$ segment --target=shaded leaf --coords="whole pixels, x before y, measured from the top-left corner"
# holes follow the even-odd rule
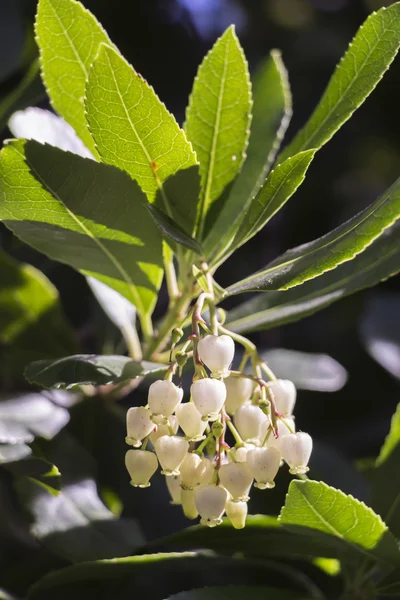
[[[333,392],[339,390],[345,385],[348,376],[346,370],[335,359],[328,355],[324,354],[317,354],[285,349],[281,348],[276,348],[261,353],[262,358],[267,361],[272,370],[278,378],[289,379],[293,381],[297,389],[302,389],[329,392]]]
[[[81,3],[74,0],[39,0],[36,21],[36,34],[40,52],[40,58],[43,79],[53,106],[58,113],[72,126],[86,146],[91,152],[95,152],[95,146],[87,127],[84,110],[83,96],[89,69],[97,53],[101,43],[111,44],[107,35],[95,18]]]
[[[20,109],[35,103],[42,99],[45,95],[45,91],[41,83],[39,74],[40,68],[38,60],[33,61],[20,82],[8,95],[0,100],[0,130],[6,126],[8,118],[13,111]]]
[[[23,482],[30,485],[36,489],[40,489],[42,493],[48,496],[57,496],[61,488],[61,474],[57,467],[42,456],[32,454],[20,460],[7,464],[6,467],[14,476],[20,478],[18,483]]]
[[[137,362],[126,356],[108,355],[75,355],[52,361],[37,361],[30,364],[25,370],[25,377],[32,383],[48,388],[64,388],[68,389],[78,385],[97,385],[117,384],[138,377],[165,371],[169,366],[145,361]]]
[[[202,240],[206,217],[211,207],[239,171],[244,160],[248,140],[251,115],[251,88],[247,63],[243,52],[232,25],[216,42],[201,64],[195,79],[187,110],[185,129],[199,160],[202,191],[198,210],[197,237]]]
[[[190,250],[192,250],[198,254],[203,255],[203,251],[201,245],[195,239],[190,236],[175,222],[164,212],[155,206],[147,203],[146,207],[150,213],[155,223],[166,238]]]
[[[8,256],[0,251],[0,267],[1,271],[0,288],[0,343],[3,347],[0,369],[2,376],[6,379],[21,375],[26,364],[34,359],[56,357],[77,350],[73,336],[63,314],[59,301],[58,292],[45,275],[30,265],[21,263]]]
[[[392,418],[390,430],[387,436],[381,449],[378,457],[376,461],[376,466],[383,464],[390,456],[400,442],[400,404],[398,404],[397,408]]]
[[[381,579],[376,585],[377,591],[380,597],[386,598],[387,597],[400,597],[400,569],[396,569],[391,572]]]
[[[196,163],[196,157],[184,133],[178,126],[173,116],[160,101],[151,86],[114,50],[103,44],[90,70],[86,90],[85,106],[90,130],[99,153],[104,161],[125,170],[141,187],[150,201],[154,200],[157,191],[161,188],[164,181],[179,170],[188,168]],[[164,202],[164,209],[170,217],[174,217],[166,195],[162,194]]]
[[[268,587],[234,586],[221,587],[196,589],[175,594],[165,600],[243,600],[243,598],[248,598],[251,600],[305,600],[309,596],[301,595],[296,592],[283,589]]]
[[[396,541],[391,535],[386,525],[374,511],[363,503],[321,482],[311,481],[291,481],[286,501],[279,518],[282,525],[288,527],[295,527],[307,525],[312,536],[317,531],[329,535],[336,541],[341,552],[359,553],[361,562],[365,557],[394,566],[400,564],[400,555]]]
[[[264,269],[229,287],[227,291],[228,295],[252,291],[285,290],[305,282],[333,269],[342,263],[350,260],[359,254],[377,238],[400,217],[400,179],[398,179],[387,191],[372,204],[345,223],[320,238],[287,251],[272,262]]]
[[[134,327],[136,319],[136,310],[134,305],[129,300],[107,285],[97,279],[88,276],[86,280],[96,298],[104,311],[114,324],[121,329],[125,330]]]
[[[146,199],[137,184],[120,170],[32,141],[25,142],[21,141],[10,144],[1,151],[0,172],[4,182],[0,197],[0,219],[24,241],[56,260],[67,263],[88,275],[93,275],[125,296],[134,303],[143,319],[153,309],[162,277],[162,260],[160,236],[144,205]],[[25,189],[22,195],[21,186]]]
[[[374,89],[397,54],[400,44],[400,4],[396,3],[389,7],[385,7],[376,12],[371,14],[360,28],[351,43],[346,53],[339,63],[316,109],[308,121],[278,158],[279,163],[301,151],[312,148],[319,148],[329,141],[334,134],[351,116]]]
[[[163,183],[162,189],[157,192],[155,205],[160,207],[161,209],[165,208],[164,195],[168,198],[168,204],[170,208],[173,219],[185,232],[191,236],[193,235],[196,219],[198,202],[200,195],[200,184],[199,165],[195,165],[178,171],[166,179]]]
[[[227,320],[231,329],[237,332],[243,332],[261,329],[266,329],[298,320],[315,312],[348,295],[367,287],[372,286],[396,273],[400,270],[400,250],[398,242],[398,236],[400,232],[400,223],[398,222],[387,230],[370,246],[351,261],[343,264],[319,277],[287,291],[273,292],[258,295],[229,312]]]
[[[365,347],[370,356],[375,360],[392,375],[400,380],[400,326],[399,319],[397,318],[400,307],[400,296],[396,293],[384,292],[374,293],[374,294],[369,300],[363,314],[361,325],[361,336]]]

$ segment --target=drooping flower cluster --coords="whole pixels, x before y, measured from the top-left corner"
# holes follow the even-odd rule
[[[133,486],[146,487],[150,485],[150,480],[160,464],[173,504],[180,504],[188,519],[194,519],[200,514],[202,524],[212,527],[221,523],[224,512],[236,529],[244,527],[247,514],[247,503],[252,485],[260,489],[274,488],[274,480],[281,465],[287,463],[292,474],[305,474],[312,449],[312,438],[305,432],[295,432],[293,413],[296,397],[296,389],[292,381],[276,379],[262,360],[255,361],[255,375],[230,370],[235,351],[234,340],[228,335],[208,335],[200,339],[195,336],[183,346],[185,350],[192,342],[195,365],[195,377],[190,389],[190,401],[183,402],[183,390],[172,381],[178,363],[173,362],[167,372],[166,379],[156,381],[149,387],[148,406],[129,408],[127,415],[127,443],[134,447],[126,453],[126,465]],[[270,381],[262,379],[260,370],[264,367]]]

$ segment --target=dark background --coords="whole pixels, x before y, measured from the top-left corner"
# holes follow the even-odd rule
[[[181,123],[196,70],[204,55],[228,25],[234,22],[252,72],[272,48],[281,48],[289,74],[293,96],[294,114],[286,139],[290,139],[314,109],[334,68],[358,28],[371,11],[392,3],[376,0],[145,0],[133,2],[121,0],[84,0],[84,4],[94,13],[124,55],[153,86],[160,97]],[[398,58],[378,87],[354,116],[317,155],[301,188],[269,226],[222,267],[217,275],[217,281],[224,286],[260,268],[284,250],[322,235],[368,205],[400,175],[400,62]],[[349,458],[356,459],[376,454],[388,429],[390,418],[399,400],[398,382],[373,361],[362,344],[360,329],[367,309],[375,306],[400,330],[399,278],[394,278],[372,290],[356,294],[302,321],[251,336],[262,348],[279,347],[330,354],[348,370],[350,380],[341,391],[333,393],[300,392],[297,413],[297,425]],[[99,352],[99,334],[95,332],[102,318],[83,278],[68,268],[54,263],[23,245],[3,228],[0,232],[0,243],[7,252],[42,269],[60,290],[64,310],[86,352]],[[18,82],[35,54],[32,31],[36,0],[0,0],[0,98],[6,95]],[[152,537],[175,529],[184,523],[167,507],[150,522],[145,521],[150,501],[158,511],[159,500],[146,493],[145,503],[123,482],[123,466],[110,475],[108,468],[114,458],[119,465],[123,446],[104,446],[104,437],[90,448],[99,464],[99,478],[114,486],[124,498],[126,513],[141,516],[146,532]],[[112,436],[100,412],[90,414],[107,437]],[[265,512],[278,510],[281,495],[268,506],[256,504],[256,509]],[[83,426],[81,413],[71,424],[77,432]],[[357,494],[347,480],[334,483]],[[26,383],[16,378],[14,389],[26,389]],[[49,107],[44,98],[38,105]],[[142,402],[138,395],[131,402]],[[384,303],[390,297],[390,307]],[[165,304],[162,297],[159,309]]]

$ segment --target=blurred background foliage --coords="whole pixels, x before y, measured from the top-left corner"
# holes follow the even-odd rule
[[[151,84],[180,122],[184,121],[184,111],[198,64],[214,41],[231,22],[235,23],[252,72],[272,48],[280,48],[289,73],[294,102],[294,115],[286,139],[290,139],[313,110],[333,70],[355,32],[370,12],[392,2],[376,0],[148,0],[140,2],[84,0],[83,4],[94,13],[124,55]],[[123,418],[125,407],[144,402],[140,387],[117,406],[98,396],[80,402],[80,397],[60,403],[60,398],[47,399],[54,406],[68,406],[71,418],[68,425],[60,434],[56,426],[35,434],[41,436],[33,453],[57,465],[73,493],[57,509],[65,525],[42,528],[43,510],[37,510],[39,492],[28,494],[30,482],[23,479],[11,488],[12,469],[0,469],[0,586],[18,593],[45,571],[77,559],[76,548],[84,544],[79,559],[126,554],[127,546],[115,516],[123,514],[130,532],[130,550],[144,540],[172,532],[187,524],[177,508],[169,506],[163,482],[156,478],[150,491],[140,492],[130,487],[123,463],[124,445]],[[367,501],[365,484],[350,462],[377,454],[399,399],[400,359],[400,279],[395,277],[371,290],[353,295],[302,321],[250,336],[264,352],[276,347],[331,356],[310,361],[310,356],[268,355],[278,369],[283,360],[283,374],[300,382],[296,424],[316,437],[312,475]],[[400,175],[400,84],[400,60],[396,60],[368,101],[317,156],[302,187],[271,224],[223,265],[216,276],[223,287],[259,268],[286,249],[322,235],[368,205]],[[10,231],[0,227],[0,248],[14,259],[31,264],[46,275],[59,292],[64,318],[56,306],[59,340],[53,340],[53,356],[75,352],[123,352],[117,332],[96,301],[84,278],[68,267],[54,262],[21,243]],[[17,106],[37,105],[49,108],[34,62],[37,56],[32,29],[36,0],[2,0],[0,4],[0,123],[2,140],[11,136],[5,125],[17,86],[22,93]],[[15,343],[0,336],[2,401],[0,411],[11,394],[19,393],[19,401],[29,403],[31,389],[21,375],[26,361],[46,357],[44,342],[50,333],[44,317],[27,337]],[[278,513],[289,480],[281,475],[277,491],[266,496],[255,494],[249,512]],[[79,530],[91,523],[92,514],[85,514],[87,504],[102,526],[91,525],[84,542],[78,542]],[[24,581],[19,578],[15,562],[23,557],[31,562]],[[1,259],[0,291],[13,288]],[[71,473],[61,467],[71,458],[81,469]],[[71,549],[61,532],[75,530]],[[161,293],[156,315],[165,309],[167,297]],[[41,549],[28,532],[29,523],[43,544]],[[244,300],[242,296],[226,302],[227,309]],[[106,547],[111,538],[120,540],[118,547]],[[30,442],[29,429],[26,440],[22,434],[20,446]],[[75,481],[86,482],[74,493]],[[0,442],[6,446],[7,439],[0,432]],[[40,480],[40,471],[29,472]],[[29,81],[22,80],[30,68]]]

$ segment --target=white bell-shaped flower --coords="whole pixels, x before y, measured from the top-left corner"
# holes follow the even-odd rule
[[[245,527],[246,519],[248,511],[248,506],[247,502],[242,501],[236,502],[229,499],[226,504],[226,514],[235,529],[241,529]]]
[[[206,525],[210,527],[214,527],[222,522],[222,516],[225,510],[225,506],[228,499],[228,492],[222,487],[210,484],[210,485],[201,486],[195,489],[194,494],[196,508],[201,517],[201,524]]]
[[[183,390],[175,385],[172,381],[164,380],[157,380],[149,386],[148,403],[152,416],[154,422],[161,422],[173,413],[182,400],[183,394]]]
[[[249,471],[256,481],[254,485],[260,489],[273,488],[275,485],[274,480],[280,466],[281,458],[280,452],[276,448],[270,447],[264,447],[251,450],[247,453],[247,459],[246,463]]]
[[[182,490],[181,485],[181,475],[173,475],[171,476],[165,476],[166,484],[171,497],[170,503],[174,505],[181,505],[181,494]]]
[[[247,404],[240,407],[236,412],[234,418],[234,423],[240,435],[244,441],[258,445],[260,436],[261,428],[264,424],[268,422],[268,418],[267,417],[258,406]]]
[[[249,451],[255,448],[255,444],[245,443],[244,445],[237,448],[233,448],[230,452],[228,456],[229,463],[230,462],[242,463],[246,462],[247,454]]]
[[[195,489],[190,489],[182,488],[181,493],[181,498],[182,508],[185,515],[188,519],[196,519],[199,513],[196,507],[195,500]]]
[[[205,466],[205,468],[202,476],[200,482],[201,485],[206,485],[211,484],[214,478],[215,471],[215,467],[211,460],[205,457],[203,457],[203,463]]]
[[[228,377],[230,372],[229,369],[234,357],[235,347],[234,343],[231,337],[226,335],[216,336],[212,335],[208,335],[199,341],[198,346],[198,353],[201,360],[210,370],[212,377]]]
[[[296,388],[293,382],[289,380],[278,379],[267,384],[274,397],[276,409],[278,413],[285,417],[292,416],[296,400]]]
[[[269,420],[267,426],[263,426],[261,431],[260,440],[262,445],[265,438],[267,432],[270,430],[269,436],[267,440],[266,446],[275,448],[280,451],[281,440],[286,436],[291,434],[290,428],[295,432],[295,424],[294,419],[290,418],[286,418],[283,420],[278,420],[277,427],[278,434],[278,438],[275,438],[270,427]]]
[[[308,464],[312,450],[313,443],[310,435],[304,432],[298,432],[283,437],[280,444],[280,450],[283,458],[290,468],[290,473],[295,474],[299,474],[306,473],[309,469]]]
[[[189,448],[189,443],[184,438],[177,436],[162,436],[156,441],[155,446],[156,453],[163,470],[162,469],[162,474],[167,475],[175,475],[179,473],[179,468],[187,453]]]
[[[177,418],[175,415],[169,415],[167,423],[162,423],[154,425],[154,429],[150,436],[150,440],[154,446],[157,439],[165,435],[174,435],[177,433],[179,426]]]
[[[225,405],[226,412],[231,415],[234,415],[237,410],[244,404],[249,401],[253,393],[254,387],[254,383],[250,379],[230,376],[224,380],[226,386],[227,394]]]
[[[179,425],[185,434],[186,438],[190,441],[198,441],[203,439],[204,431],[207,425],[207,421],[202,420],[202,416],[197,409],[193,401],[188,403],[180,404],[176,409],[176,415]]]
[[[158,463],[156,455],[151,451],[132,449],[133,450],[128,450],[125,456],[125,464],[131,478],[131,486],[144,488],[150,486],[150,479],[157,469]]]
[[[181,480],[181,484],[183,488],[193,488],[198,485],[201,481],[206,472],[208,466],[206,460],[201,457],[195,453],[187,453],[180,467]]]
[[[152,420],[150,410],[144,407],[130,407],[126,415],[127,431],[126,443],[135,447],[140,447],[142,439],[149,435],[153,431],[155,426]]]
[[[226,399],[226,388],[224,383],[216,379],[204,378],[194,382],[191,387],[191,394],[194,404],[204,420],[208,420],[213,421],[217,419]]]
[[[253,477],[247,467],[247,463],[228,463],[221,466],[219,470],[219,476],[221,483],[231,495],[233,501],[248,501],[249,499],[248,493],[253,481]]]

